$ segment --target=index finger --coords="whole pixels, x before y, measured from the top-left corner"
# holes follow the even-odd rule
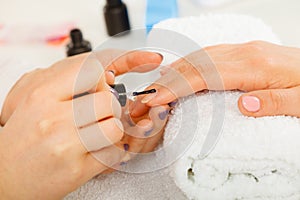
[[[104,67],[106,71],[111,70],[109,71],[113,71],[116,76],[121,75],[128,72],[147,72],[152,70],[158,67],[162,61],[163,60],[163,56],[161,54],[153,52],[143,51],[135,51],[113,50],[109,50],[104,54],[97,54],[97,56],[101,63]],[[109,54],[109,56],[106,55]]]

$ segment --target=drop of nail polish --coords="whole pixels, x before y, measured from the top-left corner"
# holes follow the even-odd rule
[[[148,137],[149,136],[150,136],[153,130],[153,128],[149,130],[144,133],[144,136]]]
[[[123,147],[124,145],[124,150],[127,151],[129,150],[129,144],[124,144]]]
[[[169,112],[170,111],[166,110],[160,113],[159,114],[159,118],[162,120],[164,120]]]

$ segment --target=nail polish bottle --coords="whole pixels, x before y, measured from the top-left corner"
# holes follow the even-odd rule
[[[90,42],[83,39],[83,37],[82,33],[80,29],[72,29],[70,33],[71,42],[67,45],[67,57],[72,56],[92,51],[92,48]]]
[[[108,35],[110,36],[114,36],[121,33],[127,33],[130,29],[130,25],[129,21],[127,8],[125,4],[120,0],[106,0],[106,4],[104,8],[104,14],[107,30]]]

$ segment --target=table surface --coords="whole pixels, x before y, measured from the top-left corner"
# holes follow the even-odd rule
[[[0,13],[0,23],[9,24],[22,24],[26,27],[26,24],[41,24],[45,25],[59,23],[63,21],[74,21],[83,31],[85,37],[92,42],[93,46],[95,47],[107,39],[103,16],[103,6],[106,0],[73,1],[75,0],[46,0],[42,1],[38,0],[29,0],[25,1],[15,0],[1,0]],[[214,7],[205,7],[195,6],[191,0],[178,0],[180,16],[195,16],[206,13],[235,13],[251,15],[261,18],[267,24],[271,26],[274,31],[279,37],[283,44],[287,45],[300,47],[300,26],[297,25],[300,18],[300,0],[294,0],[227,0],[228,2],[220,6]],[[11,57],[15,59],[21,59],[40,67],[43,66],[48,66],[54,62],[65,57],[65,47],[53,47],[45,45],[14,44],[12,45],[0,45],[0,53],[1,57]],[[123,0],[127,5],[129,11],[131,24],[133,28],[144,28],[145,0]]]

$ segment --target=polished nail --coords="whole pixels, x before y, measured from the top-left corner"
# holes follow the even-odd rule
[[[123,146],[125,151],[127,152],[129,149],[129,144],[124,144]]]
[[[150,136],[153,130],[153,128],[149,130],[144,133],[145,138],[146,137]]]
[[[164,120],[168,114],[169,112],[170,111],[166,110],[160,113],[159,114],[159,118],[162,120]]]
[[[153,99],[157,96],[157,92],[155,93],[149,94],[144,97],[141,101],[141,102],[145,104],[152,100]]]
[[[171,107],[175,107],[178,102],[178,100],[176,100],[167,104]]]
[[[242,97],[242,104],[245,109],[250,112],[257,112],[260,108],[260,101],[257,97],[253,96],[246,96]]]
[[[113,70],[109,70],[107,71],[113,74],[113,76],[115,76],[115,72]]]
[[[160,56],[161,60],[163,60],[164,56],[160,53],[156,52],[155,53]]]

